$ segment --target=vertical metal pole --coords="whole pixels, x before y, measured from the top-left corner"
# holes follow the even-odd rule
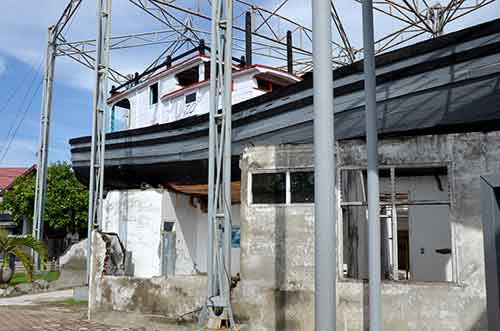
[[[48,30],[48,42],[45,55],[44,84],[40,122],[40,139],[38,153],[34,210],[34,214],[32,228],[32,234],[35,239],[39,240],[43,240],[44,221],[43,223],[46,189],[46,183],[48,168],[49,137],[50,135],[50,123],[52,106],[53,84],[56,53],[55,28],[52,25]],[[35,270],[40,272],[40,262],[37,254],[34,251]]]
[[[398,258],[399,260],[398,249],[398,220],[396,200],[397,199],[396,190],[396,179],[395,168],[391,168],[390,172],[391,178],[391,217],[392,225],[391,223],[392,229],[392,253],[393,251],[392,258],[393,258],[392,265],[393,269],[392,272],[393,276],[393,280],[399,280],[399,263]]]
[[[211,40],[210,65],[210,79],[209,131],[208,180],[208,240],[207,263],[208,285],[208,298],[214,297],[214,252],[215,206],[215,173],[216,161],[215,157],[216,151],[216,137],[217,129],[215,119],[216,113],[218,109],[217,86],[217,49],[218,27],[215,18],[217,15],[217,6],[215,1],[212,5],[212,15],[211,30],[212,36]]]
[[[314,0],[312,4],[313,26],[313,49],[314,79],[313,84],[314,96],[314,142],[315,186],[315,331],[336,331],[336,228],[335,167],[333,93],[332,53],[331,47],[332,31],[331,27],[330,0]]]
[[[97,19],[97,25],[95,75],[95,82],[93,94],[92,134],[91,145],[91,153],[89,183],[88,229],[87,266],[87,279],[89,279],[90,273],[90,259],[92,252],[92,230],[99,225],[102,218],[102,208],[104,177],[104,154],[106,122],[105,117],[106,106],[108,72],[109,54],[110,21],[112,0],[97,0],[98,4]]]
[[[252,53],[252,16],[251,12],[247,11],[245,15],[245,44],[246,60],[246,64],[250,66],[253,64]]]
[[[209,151],[208,190],[208,251],[207,260],[208,282],[208,296],[205,305],[200,314],[199,326],[204,327],[212,324],[216,309],[224,309],[227,313],[228,319],[231,329],[235,328],[231,305],[230,288],[231,266],[231,238],[232,232],[231,225],[231,138],[232,94],[232,0],[213,0],[212,5],[212,29],[210,79]],[[219,95],[222,102],[221,112],[219,110]]]
[[[224,221],[224,228],[225,238],[224,242],[225,248],[225,259],[227,278],[231,278],[231,238],[232,234],[231,205],[232,201],[231,188],[231,169],[232,147],[232,32],[233,10],[232,0],[226,0],[225,10],[226,10],[225,17],[226,25],[224,49],[224,90],[223,95],[225,122],[224,158],[223,167]]]
[[[292,33],[289,29],[287,32],[286,38],[287,58],[287,70],[289,74],[293,74],[293,42]]]
[[[368,169],[367,179],[368,185],[368,211],[369,277],[369,331],[379,331],[381,327],[381,255],[380,243],[379,190],[378,157],[377,114],[376,105],[376,83],[373,18],[373,7],[372,0],[363,0],[362,10],[363,14],[364,67],[365,83],[366,130]]]

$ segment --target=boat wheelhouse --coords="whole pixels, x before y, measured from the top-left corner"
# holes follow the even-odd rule
[[[137,73],[133,79],[119,87],[113,87],[108,102],[111,109],[111,116],[110,131],[114,132],[147,127],[155,125],[173,122],[189,117],[209,113],[210,58],[205,54],[206,48],[202,42],[199,47],[180,55],[174,59],[170,58],[163,64],[146,72],[141,78]],[[258,64],[252,65],[247,65],[243,58],[233,64],[232,97],[232,103],[236,104],[285,87],[300,81],[300,78],[292,74],[273,67]]]

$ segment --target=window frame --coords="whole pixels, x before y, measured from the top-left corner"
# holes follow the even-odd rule
[[[159,82],[154,82],[156,83],[151,84],[148,89],[149,95],[149,105],[150,107],[154,107],[158,105],[160,100],[159,91]],[[156,101],[157,102],[153,103],[153,88],[155,88],[156,86]]]
[[[289,177],[286,170],[260,170],[258,171],[249,172],[248,183],[248,197],[249,205],[256,206],[282,206],[287,205],[288,197]],[[264,174],[285,174],[285,203],[255,203],[253,197],[253,174],[257,175]]]
[[[393,164],[379,164],[379,170],[389,170],[391,174],[391,195],[395,192],[397,195],[397,187],[392,181],[395,172],[399,169],[436,168],[446,168],[447,174],[446,186],[448,189],[448,199],[446,205],[449,206],[449,220],[450,231],[451,253],[450,259],[451,263],[452,277],[451,281],[434,281],[430,283],[447,284],[461,284],[460,276],[458,272],[458,255],[456,241],[456,223],[452,221],[452,212],[454,207],[453,192],[453,168],[451,162],[419,162],[417,163]],[[343,211],[343,206],[365,206],[360,204],[344,204],[342,201],[342,195],[343,189],[341,186],[341,177],[342,171],[349,170],[358,170],[367,171],[367,165],[343,165],[337,167],[336,173],[336,177],[338,185],[337,191],[337,241],[337,275],[340,280],[349,282],[356,281],[354,282],[364,281],[361,279],[351,278],[344,276],[343,267],[344,269],[344,245],[343,230],[344,226]],[[422,282],[417,280],[412,280],[385,279],[382,281],[387,282],[407,283],[412,284]],[[417,205],[426,205],[418,200],[413,201],[409,200],[406,206]],[[397,235],[395,245],[397,246]],[[397,260],[397,253],[395,259]],[[394,265],[397,267],[398,263]]]
[[[184,96],[184,101],[185,105],[190,105],[197,102],[198,96],[198,95],[197,91],[193,91],[195,92],[187,93]],[[187,101],[188,97],[192,97],[190,96],[194,95],[194,100],[189,102]]]
[[[302,206],[313,206],[315,202],[292,202],[291,197],[291,178],[290,174],[296,172],[310,172],[314,173],[314,167],[306,167],[302,168],[298,167],[299,168],[279,168],[270,170],[266,169],[253,170],[249,171],[247,179],[248,183],[247,188],[247,202],[249,206]],[[255,174],[271,174],[274,173],[285,173],[285,203],[254,203],[253,198],[252,183],[253,185],[252,176]]]

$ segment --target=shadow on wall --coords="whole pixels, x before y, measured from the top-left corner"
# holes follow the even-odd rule
[[[489,328],[488,323],[488,318],[487,313],[485,310],[476,321],[475,324],[475,328],[471,330],[476,331],[497,331],[492,329],[494,328]]]
[[[462,324],[464,325],[464,329],[456,329],[463,331],[497,331],[499,330],[489,329],[488,326],[488,321],[487,312],[483,311],[477,318],[476,320],[472,321],[469,318],[471,317],[466,315],[462,316]],[[362,301],[363,307],[363,331],[370,331],[369,324],[370,319],[369,316],[369,291],[368,282],[365,282],[363,288],[363,297]],[[385,326],[386,331],[392,331],[392,328]],[[429,330],[433,330],[433,325],[424,325],[430,328]],[[382,323],[382,327],[384,327],[384,319],[382,318]],[[384,316],[384,313],[382,309],[382,317]],[[469,328],[465,327],[470,324]],[[425,323],[425,320],[420,322]],[[399,331],[398,329],[393,331]]]
[[[288,304],[286,286],[287,262],[286,236],[287,232],[286,225],[286,219],[284,213],[284,209],[279,207],[275,209],[275,229],[274,233],[275,237],[275,264],[274,268],[275,272],[275,291],[274,295],[275,315],[275,325],[277,330],[293,329],[291,327],[287,329],[287,322],[286,309]]]
[[[275,236],[274,240],[275,260],[274,270],[275,274],[274,303],[274,322],[275,330],[283,331],[302,330],[312,330],[313,326],[311,318],[314,314],[314,295],[313,291],[301,289],[289,288],[294,285],[292,281],[288,282],[288,276],[294,271],[289,269],[293,267],[293,248],[288,245],[295,240],[290,238],[295,230],[293,226],[293,218],[287,217],[285,208],[278,207],[274,209],[275,215]],[[304,304],[309,302],[311,304],[305,307]]]

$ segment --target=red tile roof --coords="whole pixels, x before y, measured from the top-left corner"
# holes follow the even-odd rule
[[[16,179],[17,178],[22,175],[35,170],[35,166],[33,166],[29,168],[1,168],[0,166],[0,191],[5,189],[12,185]]]

